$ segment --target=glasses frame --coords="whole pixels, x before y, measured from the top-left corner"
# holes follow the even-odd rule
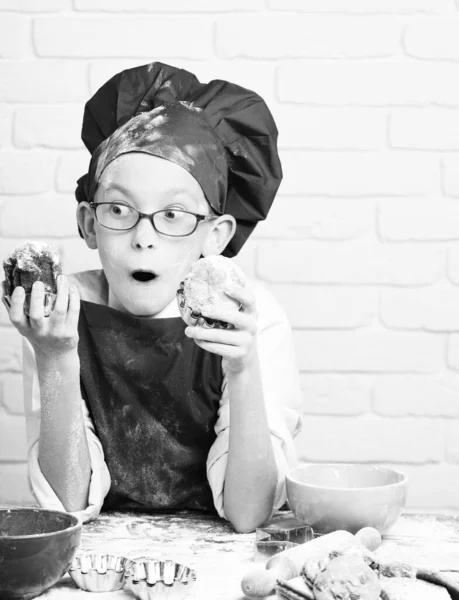
[[[89,205],[93,209],[96,220],[101,226],[114,231],[129,231],[135,228],[142,218],[147,218],[151,223],[153,227],[158,234],[167,236],[168,237],[188,237],[194,233],[201,222],[213,220],[218,218],[218,215],[204,215],[180,209],[169,209],[177,212],[193,215],[196,219],[195,227],[190,233],[178,235],[164,233],[158,230],[154,222],[154,215],[167,211],[168,209],[164,209],[150,213],[143,213],[130,205],[117,202],[90,202]],[[137,213],[138,217],[137,221],[133,226],[126,229],[120,229],[109,227],[100,222],[97,213],[97,207],[102,205],[113,205],[124,206],[129,208]]]

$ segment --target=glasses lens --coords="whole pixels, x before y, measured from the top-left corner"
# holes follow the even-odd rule
[[[138,214],[136,210],[126,205],[111,203],[101,203],[96,206],[96,210],[97,218],[101,225],[105,226],[112,229],[123,230],[132,228],[136,225],[138,218]]]
[[[197,220],[194,214],[179,210],[167,209],[156,213],[153,218],[154,220],[154,224],[158,232],[166,235],[177,236],[181,236],[188,235],[194,231],[196,227]]]

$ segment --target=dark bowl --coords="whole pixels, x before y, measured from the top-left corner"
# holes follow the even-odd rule
[[[82,524],[76,517],[68,513],[37,508],[0,508],[0,600],[27,600],[34,598],[59,581],[68,569],[77,551],[81,537]]]

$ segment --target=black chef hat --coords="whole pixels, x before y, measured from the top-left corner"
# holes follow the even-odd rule
[[[237,254],[259,221],[266,218],[282,178],[282,171],[277,149],[277,129],[272,116],[264,100],[256,93],[226,81],[216,80],[203,84],[189,71],[156,62],[120,72],[102,86],[86,104],[83,118],[82,139],[92,156],[88,173],[79,179],[76,194],[77,201],[92,200],[102,171],[115,157],[128,152],[144,152],[165,158],[182,166],[192,174],[201,186],[208,202],[217,214],[231,214],[237,221],[237,231],[222,254],[230,257]]]

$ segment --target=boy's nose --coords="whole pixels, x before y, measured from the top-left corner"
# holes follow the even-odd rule
[[[133,240],[132,238],[133,245],[136,249],[153,248],[157,240],[158,234],[154,228],[150,220],[146,218],[142,218],[134,229],[133,232]]]

